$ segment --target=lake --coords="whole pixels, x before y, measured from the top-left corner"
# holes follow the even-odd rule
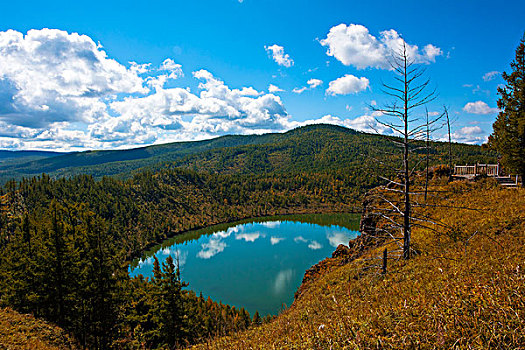
[[[131,277],[140,274],[151,278],[153,265],[153,254],[162,262],[170,255],[179,258],[182,279],[189,283],[189,289],[218,301],[238,307],[244,307],[252,315],[257,309],[261,315],[276,314],[284,307],[291,305],[295,292],[301,283],[306,270],[324,258],[329,257],[339,244],[348,245],[348,241],[358,235],[359,215],[353,214],[310,214],[267,218],[224,225],[219,225],[177,236],[147,252],[143,258],[134,262],[130,268]]]

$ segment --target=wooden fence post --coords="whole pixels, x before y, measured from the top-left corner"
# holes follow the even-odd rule
[[[383,254],[383,261],[382,270],[382,274],[386,274],[387,272],[387,248],[385,248]]]

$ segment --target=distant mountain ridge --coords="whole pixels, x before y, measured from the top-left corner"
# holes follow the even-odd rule
[[[128,178],[141,169],[156,169],[160,167],[183,167],[198,171],[217,173],[259,174],[291,172],[312,172],[357,167],[368,162],[371,157],[382,157],[381,150],[393,150],[393,144],[382,136],[364,133],[343,127],[326,124],[319,124],[300,127],[284,133],[271,133],[259,135],[227,135],[208,140],[179,142],[122,150],[106,150],[79,152],[64,154],[50,152],[45,158],[43,153],[39,158],[4,164],[0,163],[0,184],[14,178],[31,177],[46,173],[54,177],[71,176],[81,174],[89,174],[97,178],[104,176],[116,176],[122,178]],[[483,152],[479,146],[454,144],[455,154],[461,155],[461,160],[487,161],[494,158],[494,154]],[[438,149],[444,146],[440,143],[434,143]]]
[[[65,155],[67,153],[61,152],[44,151],[26,150],[19,151],[5,150],[0,150],[0,169],[12,169],[18,165],[29,162],[34,161]],[[4,182],[9,179],[9,176],[5,176],[3,171],[0,170],[0,185]],[[12,178],[20,178],[19,174],[13,173]]]
[[[16,151],[8,150],[0,150],[0,160],[19,158],[30,157],[52,157],[67,154],[66,152],[41,151],[27,150]]]

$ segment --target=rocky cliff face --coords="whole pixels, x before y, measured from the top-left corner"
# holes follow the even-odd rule
[[[362,214],[360,222],[360,227],[359,231],[363,234],[375,235],[376,230],[378,221],[378,217],[376,212],[374,212],[372,208],[374,207],[375,201],[371,198],[365,195],[362,205]]]
[[[332,254],[332,256],[321,261],[306,271],[302,282],[295,295],[296,300],[300,298],[302,294],[306,291],[311,283],[317,280],[325,274],[329,272],[333,269],[347,264],[361,257],[369,250],[381,244],[370,234],[362,231],[359,236],[354,239],[349,241],[348,247],[344,245],[340,244]]]

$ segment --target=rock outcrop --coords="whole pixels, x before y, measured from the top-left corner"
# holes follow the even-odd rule
[[[361,257],[370,249],[377,246],[377,242],[369,235],[365,233],[363,233],[354,239],[349,241],[349,245],[347,246],[340,244],[332,254],[331,258],[327,258],[314,265],[305,272],[302,283],[295,294],[295,299],[298,299],[308,287],[310,283],[317,280],[325,274],[329,272],[333,269],[347,264]]]

